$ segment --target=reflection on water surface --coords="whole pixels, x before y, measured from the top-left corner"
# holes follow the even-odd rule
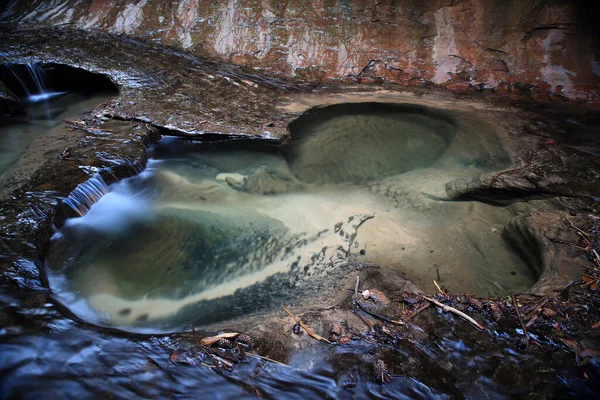
[[[184,327],[189,323],[211,323],[274,307],[301,295],[306,286],[323,287],[340,272],[349,255],[396,269],[423,289],[433,287],[433,279],[456,291],[496,296],[529,288],[536,278],[502,238],[503,223],[511,216],[507,209],[474,202],[445,202],[444,184],[456,178],[472,176],[502,160],[503,154],[491,154],[480,132],[467,132],[445,117],[427,114],[416,108],[401,109],[394,114],[387,108],[371,110],[375,105],[354,105],[349,116],[347,108],[317,110],[292,125],[292,142],[281,152],[249,149],[243,145],[195,144],[165,137],[154,150],[155,156],[143,174],[115,185],[84,217],[70,220],[54,239],[48,260],[51,286],[76,314],[98,323],[129,327],[168,329]]]

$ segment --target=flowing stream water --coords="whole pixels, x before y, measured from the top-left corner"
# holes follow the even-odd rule
[[[47,261],[50,284],[64,303],[79,316],[95,323],[137,330],[183,329],[189,323],[213,323],[275,307],[300,295],[307,284],[326,287],[328,280],[344,270],[342,261],[350,257],[385,265],[398,271],[424,289],[435,289],[433,280],[456,291],[496,296],[529,288],[537,278],[502,238],[503,225],[511,216],[509,209],[476,202],[445,200],[444,183],[453,179],[472,176],[502,164],[505,160],[499,146],[491,145],[446,117],[415,107],[400,108],[375,104],[330,107],[312,112],[291,124],[292,142],[279,151],[238,142],[222,143],[196,143],[165,137],[153,150],[153,157],[144,173],[100,191],[107,192],[83,217],[71,219],[54,237]]]

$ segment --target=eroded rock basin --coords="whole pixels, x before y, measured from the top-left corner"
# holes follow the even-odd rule
[[[489,169],[504,167],[507,158],[495,132],[470,130],[443,113],[424,107],[370,103],[328,107],[308,112],[291,125],[292,141],[280,151],[266,148],[252,150],[249,143],[205,144],[165,138],[153,149],[154,157],[145,173],[109,188],[109,192],[84,217],[71,219],[55,237],[47,260],[51,285],[76,315],[95,323],[137,329],[183,329],[188,323],[209,324],[276,308],[281,302],[292,302],[310,290],[327,290],[335,279],[348,273],[345,267],[349,258],[388,266],[425,290],[435,290],[434,281],[459,292],[488,296],[500,296],[525,290],[534,284],[537,274],[517,255],[502,235],[505,224],[514,213],[508,208],[471,201],[450,201],[445,194],[445,184],[453,179],[473,177]]]
[[[50,391],[92,397],[330,397],[523,397],[532,392],[543,398],[558,392],[589,395],[595,389],[598,375],[593,362],[583,366],[555,336],[586,332],[598,320],[585,298],[572,306],[554,295],[590,265],[582,250],[561,242],[578,243],[577,231],[565,228],[565,217],[582,228],[599,209],[597,118],[583,110],[509,104],[481,94],[459,97],[437,90],[371,86],[303,89],[123,38],[79,32],[65,45],[70,33],[62,30],[12,35],[3,42],[7,63],[53,62],[88,68],[110,77],[119,87],[119,95],[74,123],[58,127],[34,142],[20,161],[39,160],[15,180],[0,207],[2,234],[0,313],[1,397],[37,397]],[[536,344],[523,351],[521,329],[508,297],[491,300],[505,312],[498,321],[487,309],[465,309],[489,328],[484,333],[432,306],[414,317],[412,328],[392,327],[393,335],[369,329],[351,301],[357,274],[362,288],[380,290],[393,300],[387,316],[401,319],[421,304],[412,304],[419,289],[438,294],[433,279],[455,292],[489,294],[515,292],[523,313],[539,303],[530,293],[549,296],[562,331],[541,313],[530,328]],[[251,356],[237,363],[232,372],[217,373],[200,353],[190,332],[158,334],[158,330],[179,330],[193,321],[202,337],[224,330],[248,331],[256,340],[255,353],[289,364],[285,367]],[[108,184],[141,172],[149,147],[161,133],[200,139],[264,138],[272,144],[285,139],[289,120],[312,108],[309,116],[292,124],[292,141],[281,153],[252,148],[263,141],[237,142],[240,146],[163,141],[150,149],[152,160],[141,175],[114,185]],[[319,106],[361,102],[351,115],[317,124],[335,134],[327,150],[323,136],[304,152],[298,126],[318,121]],[[293,335],[293,320],[280,310],[281,301],[320,335],[328,335],[333,324],[340,324],[350,342],[329,345],[305,335]],[[356,119],[368,103],[392,103],[403,119],[385,114]],[[392,375],[390,384],[376,383],[373,362],[383,358]],[[505,234],[525,256],[526,266],[501,237]],[[362,128],[356,140],[348,136],[348,127]],[[575,343],[588,353],[597,347],[583,341]],[[65,216],[88,213],[63,225]],[[72,151],[68,159],[58,158],[68,145]],[[526,294],[517,293],[540,277]],[[343,153],[340,142],[355,150]],[[173,357],[189,349],[180,362]],[[327,172],[321,179],[315,164]],[[62,227],[51,242],[54,226]],[[416,127],[420,135],[405,132]]]
[[[506,141],[506,130],[496,130],[499,121],[517,121],[505,117],[514,114],[479,103],[445,101],[443,96],[423,99],[408,95],[399,101],[450,110],[454,133],[442,154],[419,168],[341,183],[309,183],[289,175],[294,163],[275,152],[251,151],[248,143],[241,143],[241,149],[216,144],[192,145],[167,139],[153,148],[152,161],[142,175],[102,190],[108,193],[85,217],[71,220],[61,232],[72,243],[56,237],[51,250],[53,256],[60,246],[73,247],[73,263],[57,264],[59,281],[63,272],[72,278],[64,288],[51,279],[52,291],[12,292],[3,287],[2,364],[6,366],[2,386],[5,396],[27,393],[32,396],[50,390],[84,396],[163,397],[168,396],[256,397],[256,393],[295,398],[359,396],[439,398],[445,395],[481,397],[492,394],[499,397],[522,396],[532,391],[551,398],[557,387],[570,393],[590,394],[595,384],[583,380],[582,372],[594,377],[595,369],[576,365],[573,356],[551,341],[520,351],[518,325],[514,322],[492,323],[487,333],[477,331],[459,319],[449,323],[433,307],[420,313],[413,321],[423,332],[411,328],[384,345],[372,342],[364,324],[354,313],[349,289],[360,274],[361,288],[378,289],[397,300],[403,291],[415,292],[416,288],[398,276],[406,260],[391,269],[367,263],[367,257],[376,257],[373,242],[364,247],[368,238],[360,236],[383,217],[412,232],[433,229],[413,228],[424,223],[424,215],[440,227],[440,220],[430,216],[444,215],[453,225],[452,236],[467,230],[460,225],[474,225],[449,219],[454,214],[466,215],[463,203],[482,215],[482,232],[499,237],[488,221],[498,218],[499,229],[505,216],[515,213],[536,218],[519,219],[510,228],[518,241],[521,228],[533,235],[520,241],[540,240],[548,233],[554,237],[562,231],[537,233],[526,226],[538,220],[543,228],[553,213],[529,213],[537,208],[558,208],[547,201],[525,201],[519,194],[530,188],[522,182],[523,173],[538,185],[537,191],[556,194],[567,190],[585,192],[594,169],[529,167],[498,175],[498,171],[519,165],[516,150],[540,139],[528,137]],[[251,223],[282,239],[290,238],[292,219],[287,203],[300,204],[294,198],[315,196],[309,207],[335,202],[339,217],[319,212],[314,226],[329,224],[329,231],[311,238],[307,223],[300,231],[311,240],[291,250],[299,254],[317,242],[334,239],[342,248],[306,262],[315,274],[276,275],[222,298],[196,303],[169,318],[150,319],[157,307],[136,309],[146,293],[148,299],[161,297],[180,303],[185,296],[169,285],[179,285],[193,293],[185,278],[194,275],[182,268],[185,263],[175,265],[174,276],[156,261],[204,255],[212,261],[212,272],[221,272],[216,251],[205,253],[202,246],[233,234],[239,239],[259,239],[247,242],[250,255],[277,249],[279,241],[265,247],[263,237],[256,236]],[[257,353],[286,363],[292,368],[251,357],[237,364],[233,372],[221,375],[200,364],[172,364],[172,354],[181,348],[194,348],[194,337],[187,334],[139,335],[101,327],[99,325],[125,327],[127,331],[180,327],[187,323],[215,323],[198,327],[200,335],[210,335],[224,328],[250,332],[257,340]],[[306,336],[292,334],[293,321],[279,310],[281,300],[318,333],[327,334],[333,322],[358,335],[348,345],[328,345]],[[137,150],[143,142],[128,139],[152,133],[147,124],[111,121],[101,125],[120,146],[101,147],[103,156],[133,145]],[[69,166],[90,165],[89,171],[107,164],[92,163],[84,156],[107,137],[82,133],[91,146],[73,149],[79,163],[60,162],[54,154],[50,166],[76,176]],[[19,234],[4,240],[22,252],[3,276],[14,276],[16,270],[26,283],[34,282],[36,265],[25,257],[31,246],[15,247]],[[88,279],[96,279],[116,315],[94,311],[89,300],[97,294],[88,282],[76,288],[75,265]],[[540,260],[576,260],[580,250],[562,245],[534,244]],[[3,203],[6,227],[22,232],[40,231],[35,219],[41,212],[18,215],[33,216],[21,223],[11,223],[10,203]],[[373,360],[384,358],[392,375],[390,384],[376,384],[373,377]],[[550,153],[562,163],[564,147],[536,145],[538,165],[549,166],[545,157]],[[152,277],[134,273],[149,264],[169,286],[154,285],[163,290],[151,293]],[[472,201],[450,201],[464,192],[491,202],[490,199],[507,200],[502,208]],[[395,101],[392,92],[359,93],[350,99]],[[319,95],[300,100],[301,109],[329,102]],[[434,248],[420,248],[425,254],[415,254],[417,260],[443,253]],[[144,161],[144,152],[128,151],[121,158]],[[589,159],[571,155],[568,165],[589,165]],[[73,181],[61,176],[71,186],[63,191],[69,203],[78,197],[68,194],[74,188]],[[357,198],[352,222],[343,209]],[[243,210],[230,211],[228,198],[245,205]],[[423,270],[426,286],[438,271]],[[334,236],[337,223],[346,221],[340,228],[349,235]],[[236,240],[226,241],[222,253],[228,254]],[[201,246],[185,246],[185,239],[197,239]],[[213,284],[224,277],[215,274],[204,284]],[[453,289],[440,269],[440,283]],[[105,264],[96,277],[91,265]],[[138,269],[126,273],[126,261]],[[114,169],[120,178],[132,173]],[[205,232],[218,226],[220,231],[212,235]],[[375,214],[354,214],[367,208]],[[517,194],[501,189],[519,187]],[[37,191],[39,179],[28,186]],[[455,242],[447,236],[442,247]],[[125,204],[120,214],[114,204]],[[481,177],[492,176],[492,185]],[[283,294],[278,298],[269,298],[271,293]],[[115,252],[103,252],[103,244]],[[468,185],[451,185],[448,183],[468,182]],[[556,285],[555,275],[548,277]]]

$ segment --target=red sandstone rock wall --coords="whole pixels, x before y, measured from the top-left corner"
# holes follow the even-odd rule
[[[218,1],[172,0],[14,0],[6,5],[0,16],[3,22],[65,24],[125,34],[181,48],[195,54],[222,57],[265,73],[315,81],[387,81],[412,85],[434,84],[458,91],[489,89],[514,95],[525,94],[539,99],[562,98],[600,107],[600,46],[592,23],[595,11],[588,8],[592,1],[522,0],[454,0],[312,1],[224,0]]]

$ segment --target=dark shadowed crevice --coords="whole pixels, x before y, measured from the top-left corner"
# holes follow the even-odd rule
[[[0,80],[4,82],[8,88],[21,98],[24,99],[33,94],[38,94],[42,91],[51,92],[75,92],[83,94],[91,94],[101,92],[113,92],[116,96],[119,92],[118,88],[108,76],[100,74],[93,73],[81,68],[75,68],[67,65],[50,63],[52,64],[2,64],[0,67]]]

